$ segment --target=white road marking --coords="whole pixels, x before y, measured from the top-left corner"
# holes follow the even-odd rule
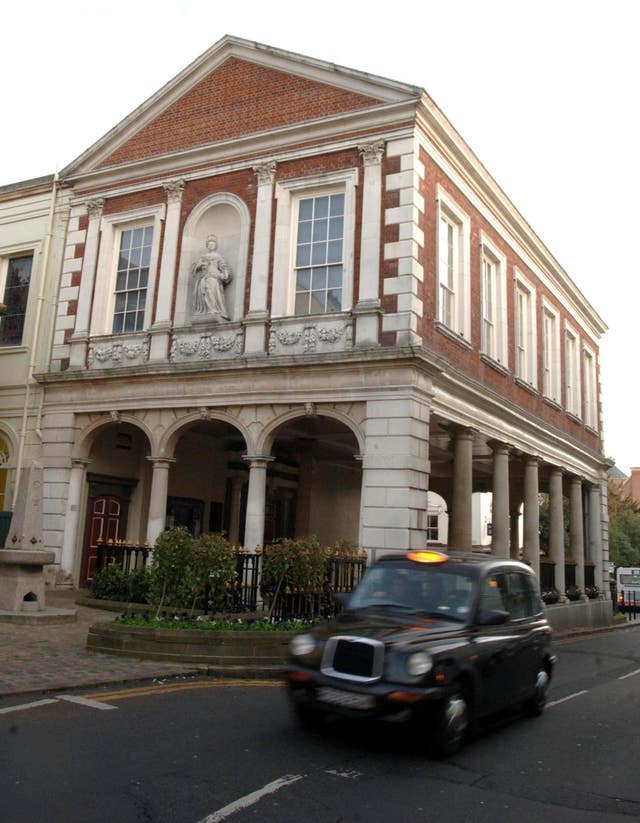
[[[117,707],[109,704],[100,702],[79,696],[69,695],[57,695],[58,699],[99,710],[108,710],[117,709]]]
[[[45,705],[57,702],[57,699],[41,699],[43,700],[35,701],[30,703],[13,706],[0,709],[0,714],[4,714],[34,708]]]
[[[581,690],[583,691],[576,692],[558,700],[547,703],[547,707],[550,707],[558,705],[567,701],[575,698],[587,693],[587,690]]]
[[[640,669],[636,669],[636,670],[619,677],[618,680],[623,680],[631,677],[640,674]]]
[[[243,797],[231,803],[199,821],[199,823],[218,823],[236,812],[236,811],[247,808],[256,803],[262,798],[278,791],[282,788],[295,782],[303,778],[305,775],[286,775]]]

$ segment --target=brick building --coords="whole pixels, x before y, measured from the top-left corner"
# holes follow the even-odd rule
[[[369,555],[424,546],[433,519],[426,501],[430,490],[447,503],[449,545],[458,550],[471,549],[473,493],[492,491],[492,552],[523,556],[539,570],[538,492],[549,491],[552,503],[551,550],[558,590],[564,591],[564,556],[574,557],[578,584],[591,564],[599,582],[606,557],[606,462],[602,455],[598,346],[605,324],[423,89],[226,36],[60,173],[60,184],[71,199],[51,366],[38,377],[45,389],[42,428],[45,475],[45,541],[77,583],[90,577],[97,536],[152,542],[167,523],[184,523],[194,530],[223,529],[250,549],[279,536],[316,533],[322,541],[357,540]],[[563,546],[562,496],[571,499],[572,546]]]

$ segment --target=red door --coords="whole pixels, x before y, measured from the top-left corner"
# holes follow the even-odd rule
[[[126,502],[121,498],[114,495],[101,495],[89,500],[87,524],[85,531],[85,535],[82,570],[82,585],[91,579],[95,570],[97,559],[97,542],[101,539],[104,543],[110,540],[115,541],[125,534],[126,528]]]

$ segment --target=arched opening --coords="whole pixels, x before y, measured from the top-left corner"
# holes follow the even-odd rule
[[[99,542],[124,540],[138,544],[144,539],[148,506],[148,490],[150,486],[151,468],[147,460],[150,450],[149,442],[145,434],[137,427],[126,421],[106,425],[96,431],[88,455],[90,463],[86,476],[88,490],[80,575],[80,584],[85,585],[92,578],[96,568]]]
[[[169,475],[166,527],[170,528],[181,525],[187,527],[195,537],[205,532],[224,532],[234,544],[241,544],[244,536],[244,514],[246,510],[246,493],[248,482],[248,467],[243,458],[247,447],[243,436],[234,426],[224,420],[202,419],[188,424],[175,435],[174,460]]]
[[[324,545],[331,545],[342,539],[358,544],[359,534],[362,469],[357,457],[359,449],[355,435],[344,423],[333,418],[312,414],[289,420],[275,431],[271,451],[273,459],[267,474],[267,495],[265,515],[265,544],[279,537],[297,537],[315,534]]]

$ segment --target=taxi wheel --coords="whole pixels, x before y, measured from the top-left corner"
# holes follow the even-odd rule
[[[544,668],[540,668],[537,673],[536,678],[535,692],[532,697],[525,701],[524,706],[525,711],[529,716],[534,717],[541,715],[543,713],[547,700],[547,695],[550,679],[548,673]]]
[[[470,727],[470,711],[468,698],[463,689],[459,687],[452,691],[450,695],[442,702],[436,714],[435,737],[434,741],[437,754],[444,757],[452,755],[459,751],[465,736]]]

